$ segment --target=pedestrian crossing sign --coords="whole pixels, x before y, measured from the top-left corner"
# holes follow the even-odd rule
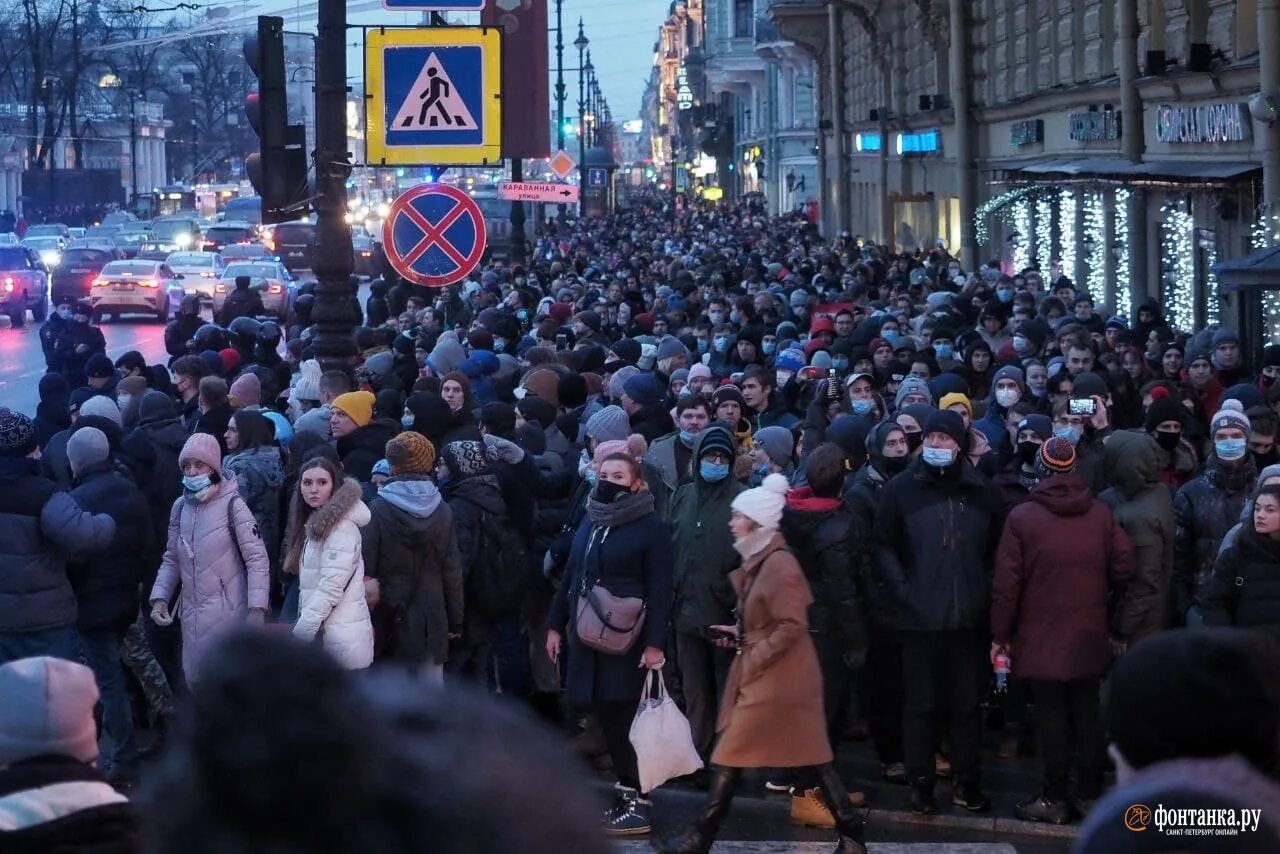
[[[366,161],[371,165],[487,165],[501,160],[501,31],[492,27],[428,27],[424,28],[372,28],[367,30],[365,55],[366,103]]]

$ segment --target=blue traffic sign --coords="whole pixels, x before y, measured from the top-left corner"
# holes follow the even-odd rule
[[[383,247],[391,266],[407,280],[428,287],[442,287],[462,280],[478,266],[486,249],[487,233],[483,215],[475,201],[464,191],[449,184],[423,184],[400,195],[393,203],[383,225]]]
[[[434,3],[427,0],[383,0],[383,7],[389,10],[404,11],[483,11],[487,0],[440,0]]]

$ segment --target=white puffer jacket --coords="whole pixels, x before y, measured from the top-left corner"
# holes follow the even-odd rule
[[[357,481],[349,479],[334,494],[328,504],[312,513],[306,524],[306,538],[299,566],[299,616],[293,630],[294,636],[310,641],[323,629],[323,647],[347,669],[367,668],[373,660],[373,630],[364,590],[364,572],[360,529],[370,521],[370,512],[361,499],[361,487]]]

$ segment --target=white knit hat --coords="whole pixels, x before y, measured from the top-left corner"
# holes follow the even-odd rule
[[[320,401],[320,393],[321,367],[318,361],[313,359],[302,362],[299,376],[294,387],[294,398],[301,401]]]
[[[780,474],[775,473],[767,476],[760,487],[743,491],[731,502],[731,508],[749,518],[763,528],[774,530],[778,529],[785,502],[785,497],[790,487],[787,478]]]
[[[1230,399],[1222,402],[1220,410],[1211,418],[1210,429],[1210,435],[1223,428],[1236,427],[1248,434],[1251,428],[1250,422],[1244,411],[1243,406],[1239,400]],[[81,412],[85,411],[82,406]]]

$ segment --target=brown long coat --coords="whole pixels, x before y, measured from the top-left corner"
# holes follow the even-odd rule
[[[811,766],[831,762],[834,756],[828,739],[824,712],[822,679],[815,648],[808,633],[807,610],[813,599],[802,570],[779,534],[728,577],[738,596],[738,612],[743,615],[746,642],[730,668],[717,723],[718,742],[711,760],[713,764],[742,768]]]

